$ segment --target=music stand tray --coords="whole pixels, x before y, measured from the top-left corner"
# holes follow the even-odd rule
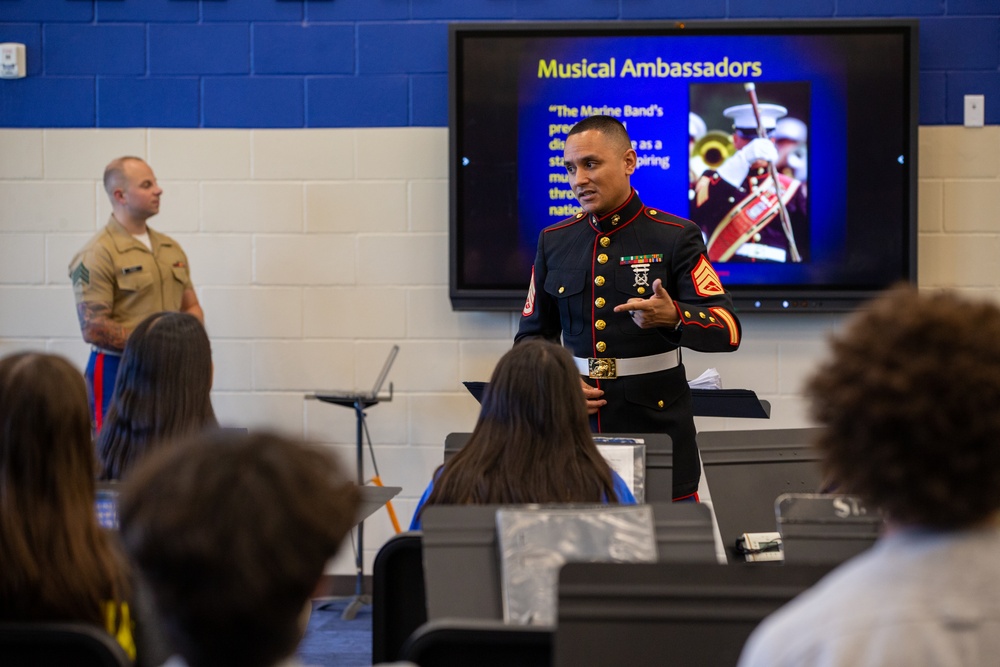
[[[691,389],[693,414],[702,417],[720,417],[769,419],[771,407],[769,402],[758,398],[754,391],[746,389]]]
[[[766,419],[770,417],[771,406],[769,402],[758,398],[754,391],[746,389],[691,389],[692,399],[692,408],[694,416],[705,417],[754,418]],[[479,381],[463,381],[464,386],[481,404],[484,390],[489,383]]]
[[[360,498],[360,504],[355,518],[354,525],[359,524],[384,506],[397,495],[401,492],[402,487],[398,486],[387,487],[383,486],[373,486],[366,485],[359,486]]]

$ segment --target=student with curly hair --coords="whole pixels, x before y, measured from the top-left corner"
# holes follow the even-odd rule
[[[844,492],[856,494],[885,515],[887,530],[873,548],[849,561],[763,623],[750,638],[740,662],[742,667],[808,665],[864,667],[877,665],[992,666],[1000,653],[1000,310],[995,303],[973,301],[949,292],[922,295],[910,287],[896,288],[855,317],[845,331],[832,341],[832,356],[811,376],[806,389],[814,418],[824,427],[817,443],[829,478]]]

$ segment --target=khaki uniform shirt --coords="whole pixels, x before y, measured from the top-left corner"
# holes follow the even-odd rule
[[[77,304],[88,302],[105,303],[111,308],[111,320],[131,331],[146,317],[155,312],[180,310],[184,291],[194,288],[189,275],[187,256],[176,241],[147,227],[152,247],[152,251],[126,231],[124,227],[112,216],[104,229],[94,236],[73,258],[68,267]]]

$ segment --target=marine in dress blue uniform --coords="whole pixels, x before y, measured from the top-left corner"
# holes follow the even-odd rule
[[[630,145],[620,161],[614,138],[597,129],[582,130],[573,141],[575,128],[567,138],[566,160],[572,186],[585,211],[545,229],[539,236],[537,254],[516,340],[538,336],[561,342],[571,350],[587,383],[604,392],[602,405],[591,410],[591,425],[594,432],[668,433],[673,441],[674,499],[696,493],[700,471],[690,393],[680,355],[682,346],[705,352],[735,351],[739,346],[742,332],[730,298],[709,261],[700,229],[693,222],[645,205],[628,183],[636,158]],[[671,306],[672,326],[652,326],[648,318],[657,302]],[[609,154],[602,153],[606,144],[612,147]],[[608,127],[607,118],[596,127]]]

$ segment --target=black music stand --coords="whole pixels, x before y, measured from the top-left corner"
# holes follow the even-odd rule
[[[357,483],[360,488],[365,486],[363,457],[364,447],[365,409],[380,402],[392,400],[392,384],[390,383],[388,397],[373,396],[369,393],[360,393],[352,395],[326,394],[319,392],[305,396],[306,399],[314,399],[327,403],[353,408],[355,412],[357,433],[356,448]],[[353,620],[361,606],[371,605],[371,596],[363,594],[363,528],[365,515],[357,524],[356,577],[355,595],[340,617],[345,620]]]
[[[771,407],[769,401],[758,398],[755,392],[745,389],[691,389],[693,415],[710,417],[751,418],[769,419]],[[483,394],[489,383],[480,381],[463,381],[464,385],[473,396],[481,403]]]

